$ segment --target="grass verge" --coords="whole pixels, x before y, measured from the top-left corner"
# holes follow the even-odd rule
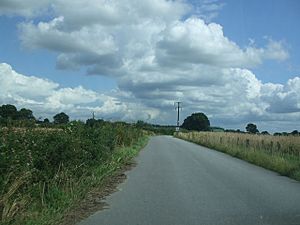
[[[224,134],[208,132],[200,132],[180,133],[181,132],[173,134],[175,137],[191,142],[225,153],[237,158],[244,160],[251,163],[265,168],[279,173],[280,175],[287,176],[296,180],[300,181],[300,159],[299,154],[291,153],[292,151],[287,152],[282,149],[281,150],[273,151],[269,149],[264,145],[261,146],[257,145],[258,141],[253,139],[259,138],[253,135],[247,134],[238,135],[232,134],[229,136],[228,134]],[[245,139],[245,143],[240,143],[241,139]],[[300,152],[300,146],[297,145]],[[281,142],[276,142],[279,143],[279,147]],[[299,141],[297,138],[297,142]]]

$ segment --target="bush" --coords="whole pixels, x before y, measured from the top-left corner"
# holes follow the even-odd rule
[[[8,225],[16,217],[21,215],[22,210],[26,211],[29,207],[29,202],[33,202],[37,208],[41,208],[46,202],[51,205],[53,201],[59,201],[51,195],[62,192],[53,191],[54,187],[59,190],[67,188],[82,178],[87,176],[91,173],[92,169],[111,161],[112,154],[120,147],[129,146],[133,143],[138,141],[142,136],[141,130],[126,124],[111,123],[107,122],[102,123],[101,127],[92,127],[76,121],[63,126],[58,126],[51,128],[0,128],[0,216],[0,220],[6,221]],[[10,211],[15,213],[5,213]]]

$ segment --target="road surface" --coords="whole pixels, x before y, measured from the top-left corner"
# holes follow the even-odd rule
[[[108,208],[98,212],[83,221],[78,225],[226,225],[300,225],[300,183],[288,178],[229,156],[225,154],[168,136],[152,137],[149,143],[137,158],[138,166],[127,173],[128,179],[119,186],[119,190],[107,198]]]

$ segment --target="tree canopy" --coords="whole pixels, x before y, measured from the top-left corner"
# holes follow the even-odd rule
[[[57,114],[52,118],[54,119],[54,123],[57,124],[65,124],[69,122],[69,116],[63,112]]]
[[[34,120],[33,112],[31,110],[24,108],[18,111],[16,107],[13,105],[8,104],[0,106],[0,117],[4,119],[19,120]]]
[[[259,133],[259,130],[258,130],[256,125],[252,123],[248,123],[250,124],[247,124],[246,129],[247,132],[254,134]]]
[[[13,105],[8,104],[6,105],[2,105],[0,108],[0,116],[5,119],[17,119],[18,115],[17,117],[17,112],[18,112],[16,107]]]
[[[209,121],[207,116],[203,113],[201,112],[199,113],[194,113],[186,118],[183,123],[182,126],[182,128],[184,128],[188,130],[205,131],[209,131],[210,129],[210,121]]]
[[[19,111],[18,112],[18,116],[17,114],[18,119],[24,120],[28,120],[35,119],[33,115],[33,112],[31,110],[24,108],[23,108]]]

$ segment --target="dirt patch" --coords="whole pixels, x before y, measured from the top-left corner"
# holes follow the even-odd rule
[[[126,176],[125,172],[130,170],[136,166],[136,162],[133,161],[126,164],[119,169],[111,176],[106,178],[100,186],[90,191],[87,195],[85,199],[78,203],[66,213],[60,225],[74,225],[79,222],[96,212],[108,207],[108,205],[105,201],[105,198],[118,190],[117,189],[118,185],[126,180],[127,176]]]

